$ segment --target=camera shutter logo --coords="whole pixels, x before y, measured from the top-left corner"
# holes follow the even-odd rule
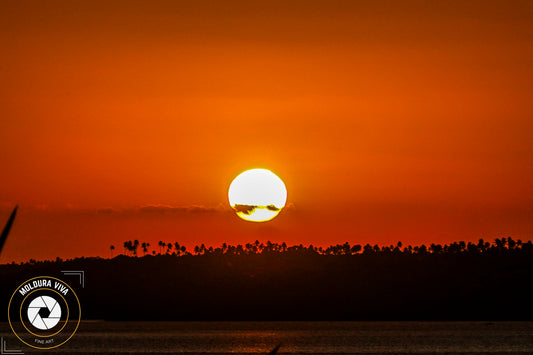
[[[61,318],[61,308],[58,301],[52,297],[48,296],[38,296],[31,301],[28,307],[27,314],[28,312],[28,318],[33,326],[41,330],[47,330],[51,329],[56,326],[59,322]]]

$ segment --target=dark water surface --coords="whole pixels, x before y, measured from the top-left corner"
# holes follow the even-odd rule
[[[428,353],[451,354],[467,353],[472,354],[533,354],[533,322],[123,322],[83,321],[72,339],[61,347],[45,352],[78,354],[145,353],[172,354],[181,353],[266,353],[281,342],[279,354],[316,353],[389,354],[419,354]],[[7,323],[0,323],[0,334],[4,339],[8,350],[21,350],[25,353],[33,353],[37,351],[22,344],[11,332]]]

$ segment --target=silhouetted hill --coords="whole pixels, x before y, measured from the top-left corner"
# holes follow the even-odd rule
[[[120,255],[112,259],[86,258],[64,261],[27,263],[22,265],[1,265],[2,295],[0,302],[3,318],[11,294],[19,284],[31,277],[42,275],[57,276],[74,286],[80,298],[83,318],[118,320],[408,320],[533,320],[533,246],[531,242],[518,244],[510,239],[490,245],[482,241],[474,246],[460,242],[445,246],[389,247],[340,245],[325,249],[299,246],[288,247],[270,243],[254,250],[246,247],[198,248],[196,256],[184,251],[180,256],[170,254],[135,257]],[[78,279],[61,274],[61,270],[85,270],[85,288],[77,287]]]

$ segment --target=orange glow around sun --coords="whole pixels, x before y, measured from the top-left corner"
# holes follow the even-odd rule
[[[533,14],[530,1],[420,2],[226,1],[223,9],[195,2],[157,1],[133,2],[95,0],[84,2],[3,2],[1,11],[0,156],[0,224],[17,203],[21,208],[0,262],[104,254],[127,239],[139,239],[156,245],[159,240],[178,241],[183,245],[241,243],[259,240],[326,246],[334,243],[409,244],[485,239],[507,236],[531,240],[533,195],[533,85]],[[283,180],[264,191],[246,183],[227,190],[240,171],[259,166],[277,173]],[[245,223],[241,218],[271,220],[267,223]]]

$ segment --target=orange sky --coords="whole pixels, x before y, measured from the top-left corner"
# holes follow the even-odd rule
[[[533,12],[532,1],[427,1],[258,1],[178,2],[172,1],[2,2],[0,14],[0,169],[0,220],[7,220],[10,208],[19,203],[20,213],[0,262],[84,255],[109,255],[108,245],[136,238],[156,245],[158,240],[178,241],[189,246],[197,244],[243,243],[257,239],[319,245],[335,243],[425,243],[509,236],[530,240],[533,233]],[[232,179],[243,170],[256,167],[272,169],[286,182],[291,206],[269,223],[251,224],[228,212],[227,191]],[[160,206],[147,212],[146,206]]]

